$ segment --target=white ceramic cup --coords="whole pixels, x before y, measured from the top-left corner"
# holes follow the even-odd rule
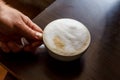
[[[44,43],[48,49],[49,51],[49,53],[53,58],[64,61],[71,61],[76,59],[80,57],[83,52],[87,49],[90,43],[91,39],[90,33],[88,29],[80,22],[76,20],[72,19],[65,18],[61,19],[58,19],[53,21],[46,26],[43,33],[43,39]]]

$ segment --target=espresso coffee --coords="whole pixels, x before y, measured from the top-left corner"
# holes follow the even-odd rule
[[[43,33],[43,39],[44,43],[49,50],[50,51],[50,55],[55,58],[63,61],[70,61],[78,58],[81,54],[82,53],[87,49],[90,43],[91,38],[90,34],[88,30],[83,24],[76,20],[64,18],[65,19],[58,19],[54,21],[53,21],[46,26]]]

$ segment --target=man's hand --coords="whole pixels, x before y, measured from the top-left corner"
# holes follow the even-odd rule
[[[4,3],[5,2],[0,1],[0,47],[4,52],[8,52],[12,51],[13,52],[17,52],[24,49],[25,50],[30,51],[31,49],[35,49],[37,47],[41,44],[42,44],[42,32],[41,28],[40,28],[34,23],[26,16],[17,10],[13,8],[10,7]],[[25,45],[24,48],[21,44],[21,38],[23,37],[31,44]]]

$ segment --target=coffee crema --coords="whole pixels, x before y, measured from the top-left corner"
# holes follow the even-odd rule
[[[85,51],[88,47],[90,43],[91,37],[89,31],[83,24],[76,20],[72,19],[65,18],[63,19],[58,19],[53,21],[46,26],[43,33],[43,39],[44,43],[46,46],[52,53],[51,53],[53,57],[54,57],[61,60],[62,59],[66,58],[66,59],[70,57],[78,56]]]

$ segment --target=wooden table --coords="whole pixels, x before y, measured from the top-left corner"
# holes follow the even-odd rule
[[[33,56],[33,54],[21,52],[22,53],[14,54],[2,55],[2,60],[1,58],[2,63],[13,75],[22,80],[120,80],[120,29],[120,1],[118,0],[56,0],[52,5],[47,8],[35,18],[32,20],[38,25],[43,28],[50,22],[56,19],[63,18],[72,18],[77,20],[83,23],[89,30],[91,34],[92,38],[91,44],[90,44],[89,48],[85,51],[83,55],[80,59],[70,62],[62,62],[55,60],[49,56],[49,55],[47,51],[44,47],[42,48],[38,48],[35,53]]]

